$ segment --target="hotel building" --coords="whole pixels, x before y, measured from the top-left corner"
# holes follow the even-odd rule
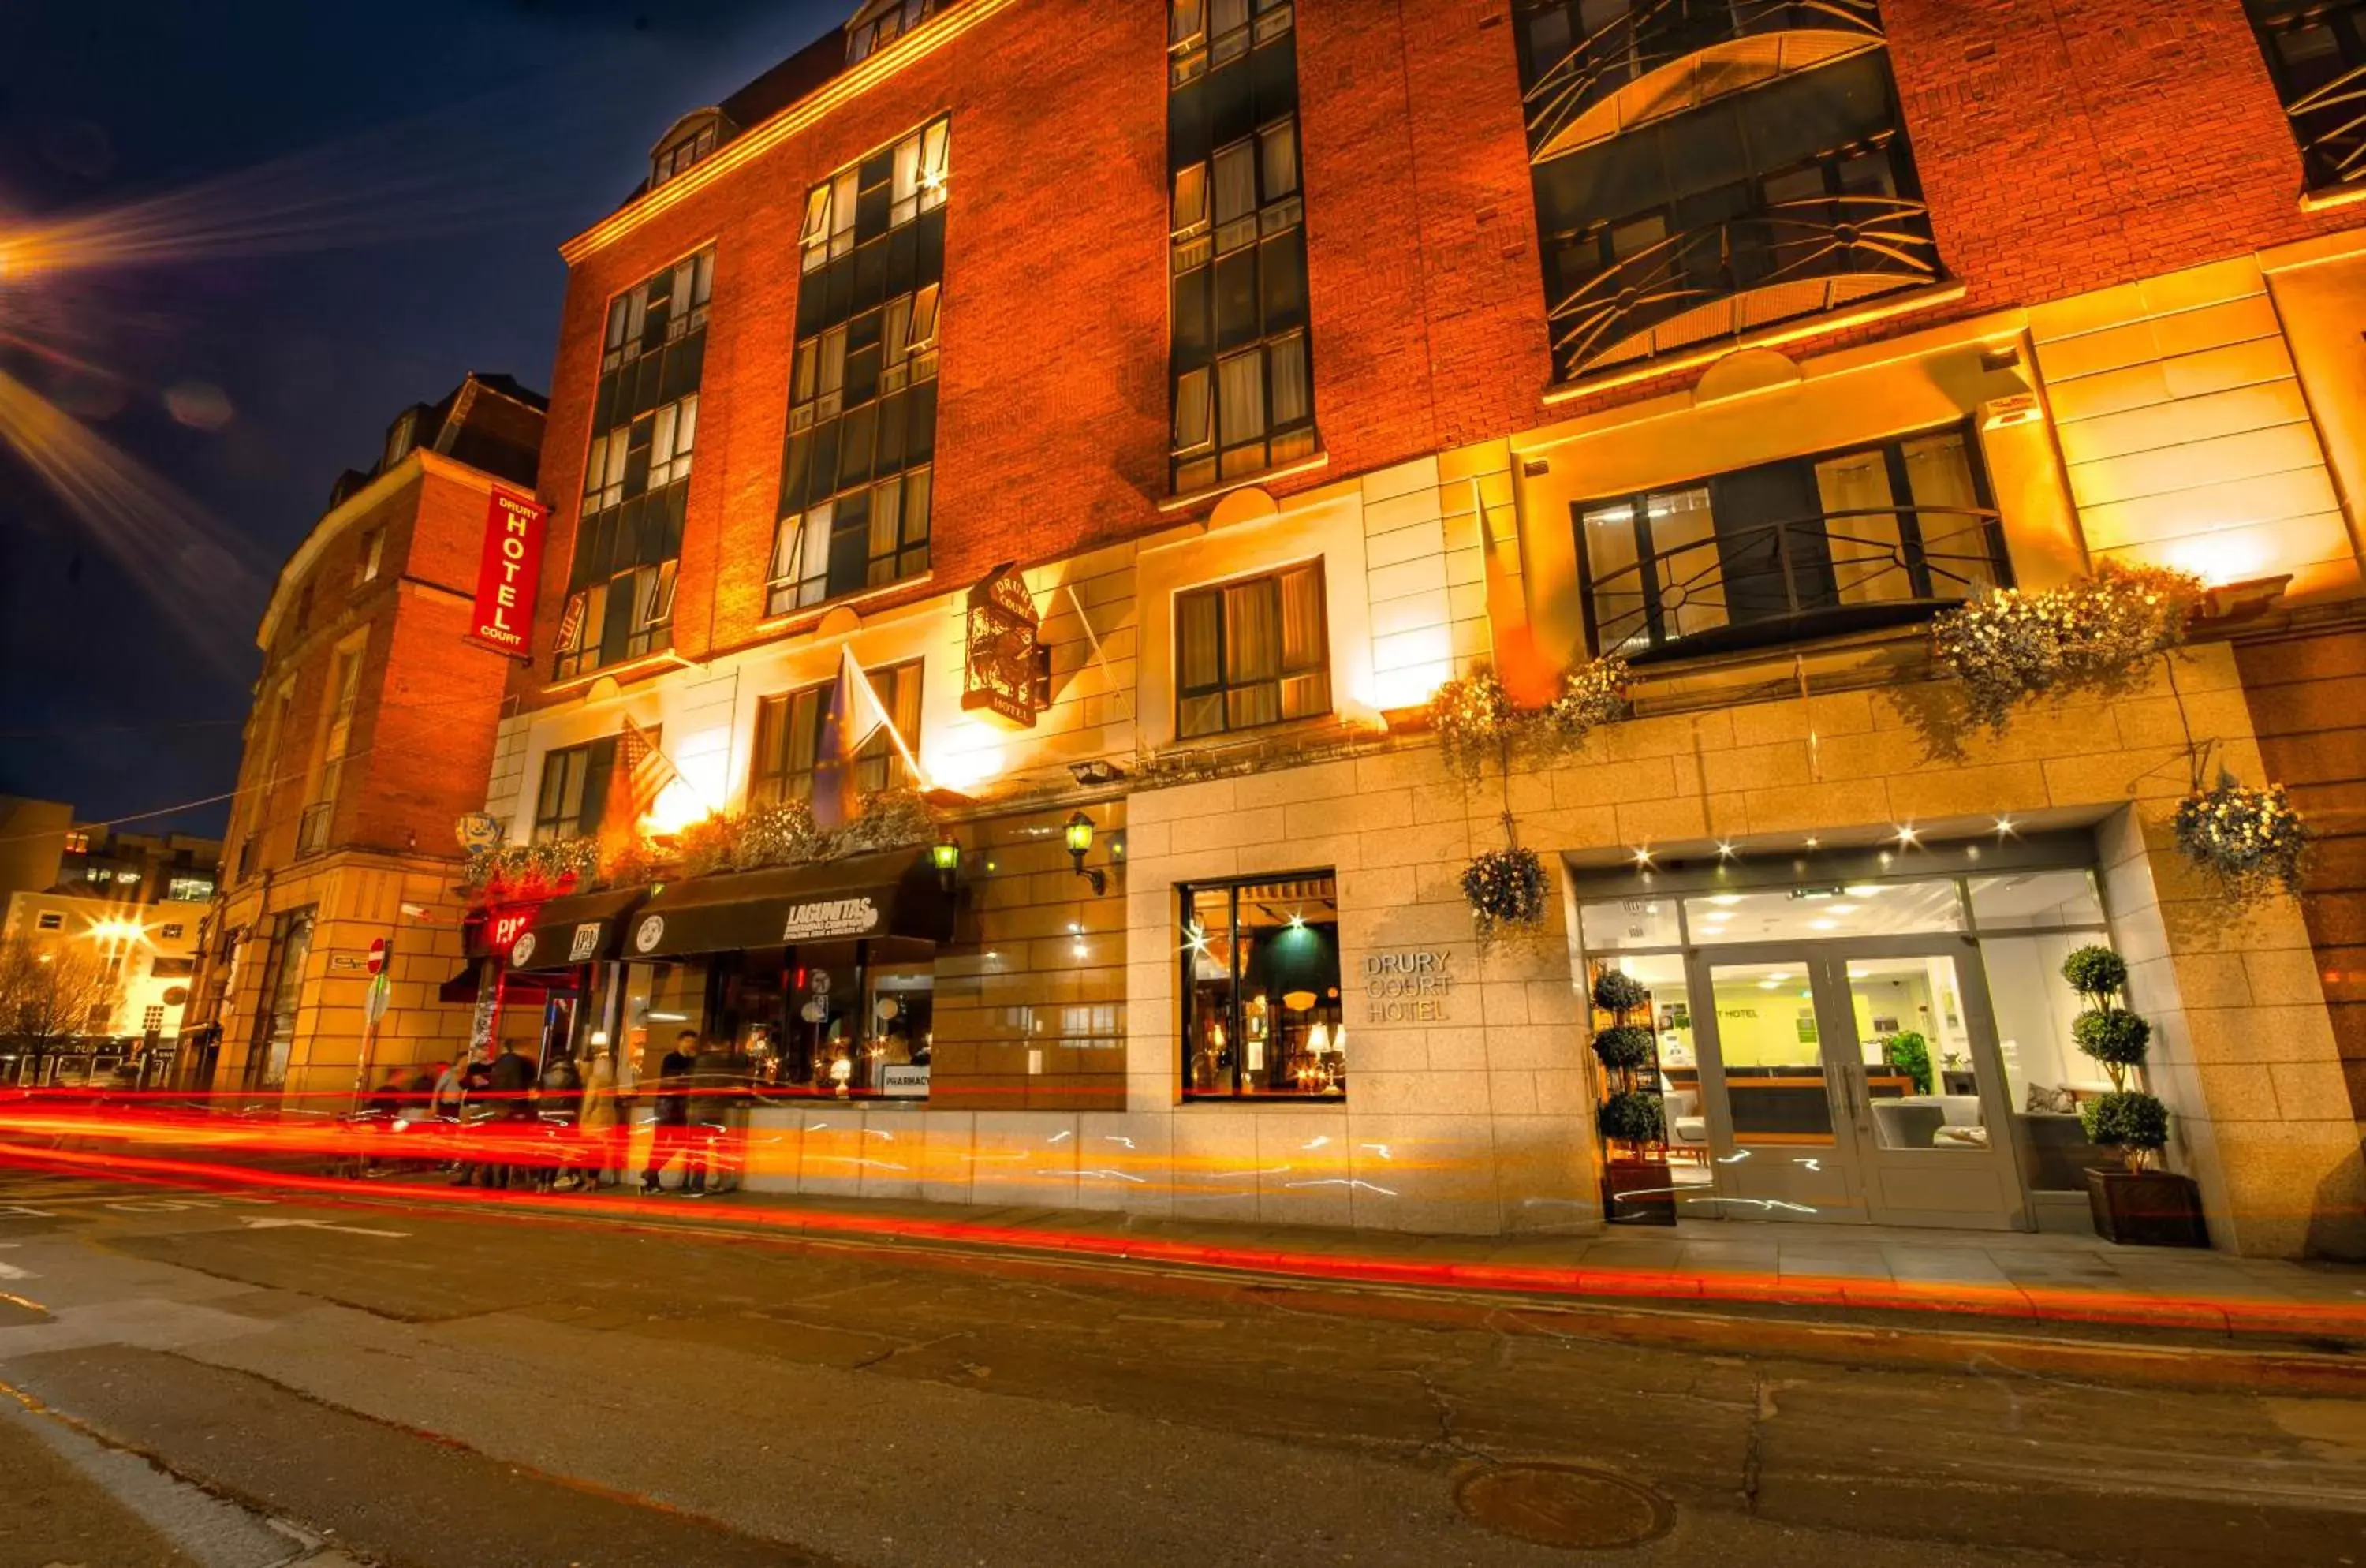
[[[638,194],[562,247],[570,273],[538,481],[552,524],[529,657],[513,670],[482,804],[515,846],[596,840],[622,790],[650,840],[556,897],[484,900],[469,940],[512,1022],[549,1049],[624,1051],[646,1076],[685,1028],[748,1050],[768,1089],[750,1127],[749,1187],[1454,1233],[1584,1230],[1603,1221],[1587,982],[1608,964],[1648,986],[1688,1216],[2034,1228],[2086,1224],[2078,1100],[2102,1080],[2070,1043],[2066,952],[2109,942],[2157,1036],[2147,1081],[2174,1111],[2169,1164],[2200,1181],[2214,1245],[2252,1255],[2366,1254],[2360,525],[2366,484],[2366,147],[2336,99],[2366,63],[2359,0],[2097,0],[2047,20],[1973,0],[1196,0],[1087,7],[1042,0],[873,0],[845,27],[665,133]],[[2035,705],[2000,734],[1949,729],[1927,621],[1989,588],[2052,588],[2111,563],[2178,566],[2213,586],[2191,644],[2124,695]],[[856,857],[699,874],[680,846],[835,779],[850,657],[897,732],[868,740],[854,782],[924,791],[934,827]],[[1423,716],[1437,685],[1484,662],[1532,698],[1577,663],[1615,653],[1631,664],[1633,713],[1568,761],[1458,780]],[[2308,895],[2230,910],[2175,852],[2166,823],[2206,750],[2210,769],[2288,785],[2320,833]],[[1540,934],[1482,944],[1459,878],[1510,830],[1546,859],[1551,910]],[[1896,1113],[1904,1083],[1876,1042],[1921,1034],[1937,1124]]]

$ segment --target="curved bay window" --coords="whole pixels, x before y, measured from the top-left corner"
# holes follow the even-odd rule
[[[1180,888],[1182,927],[1183,1083],[1186,1099],[1341,1098],[1346,1084],[1346,1030],[1341,988],[1335,877],[1327,871],[1240,882],[1196,885]]]
[[[2001,532],[1968,425],[1822,457],[1786,460],[1664,490],[1581,502],[1575,508],[1581,579],[1594,651],[1639,659],[1682,652],[1702,652],[1909,622],[2011,581]]]
[[[1937,280],[1942,270],[1904,132],[1886,51],[1875,50],[1722,97],[1538,164],[1534,180],[1556,377],[1563,381]]]
[[[2366,186],[2366,0],[2245,0],[2248,10],[2303,156],[2307,188],[2320,191]]]
[[[790,415],[766,612],[778,616],[840,596],[918,577],[929,569],[934,443],[951,121],[941,118],[811,189],[803,230]]]

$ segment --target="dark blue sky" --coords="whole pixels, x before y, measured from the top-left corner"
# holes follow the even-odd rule
[[[645,171],[648,148],[677,114],[723,96],[851,14],[854,0],[415,0],[395,6],[319,0],[58,0],[13,11],[0,76],[0,371],[80,419],[107,446],[64,456],[88,493],[78,507],[9,445],[6,400],[0,416],[0,791],[71,800],[86,818],[111,818],[229,791],[257,658],[252,636],[276,568],[319,515],[338,472],[370,461],[395,411],[442,395],[468,370],[504,371],[546,390],[564,274],[556,245],[617,202]],[[5,269],[11,228],[130,208],[155,212],[153,256],[133,265],[12,280]],[[211,805],[159,822],[219,831],[226,808]]]

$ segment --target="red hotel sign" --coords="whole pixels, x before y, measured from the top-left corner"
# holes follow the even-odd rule
[[[546,510],[532,500],[496,488],[490,494],[469,639],[502,653],[520,658],[530,657],[528,638],[544,544]]]

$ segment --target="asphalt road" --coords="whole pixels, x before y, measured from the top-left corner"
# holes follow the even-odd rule
[[[2197,1392],[2111,1368],[2034,1375],[1967,1342],[1952,1364],[1917,1369],[1804,1356],[1780,1324],[1733,1324],[1708,1350],[1639,1344],[1582,1311],[1433,1309],[1416,1298],[1165,1271],[588,1224],[553,1197],[492,1214],[427,1210],[380,1186],[357,1208],[0,1172],[0,1568],[134,1564],[2127,1564],[2153,1568],[2366,1563],[2366,1401],[2293,1391]],[[1662,1529],[1633,1548],[1568,1551],[1523,1537]]]

